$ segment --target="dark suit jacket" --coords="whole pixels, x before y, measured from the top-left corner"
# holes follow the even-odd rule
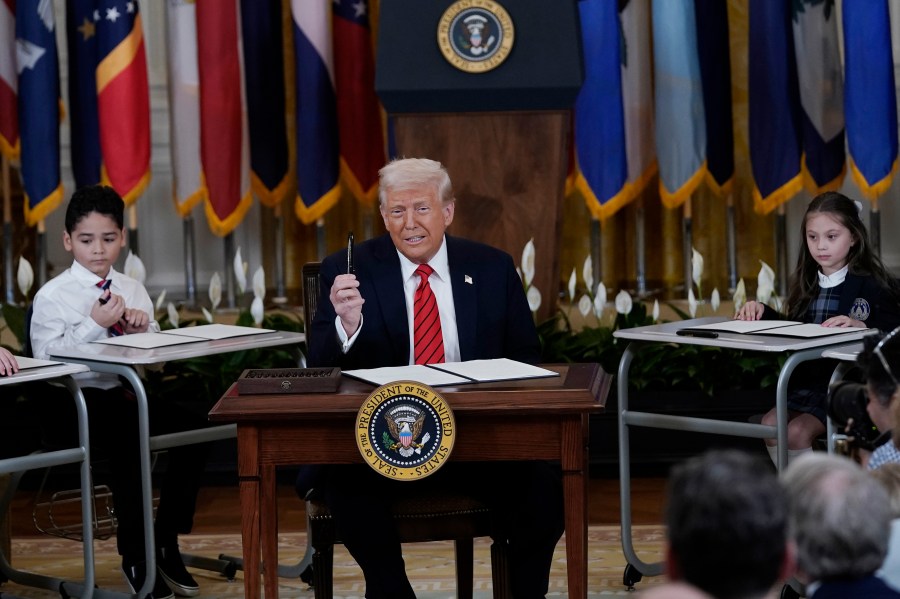
[[[864,321],[868,328],[877,328],[885,332],[889,332],[900,325],[900,304],[890,291],[881,286],[875,278],[848,273],[841,291],[838,310],[840,315],[849,315],[857,300],[862,300],[868,304],[869,314]],[[762,319],[772,319],[785,318],[785,316],[766,306]]]
[[[356,245],[354,253],[354,269],[360,284],[359,290],[364,300],[362,330],[347,354],[343,354],[335,328],[336,314],[328,296],[335,277],[346,271],[346,249],[325,258],[321,268],[321,294],[313,322],[308,361],[312,366],[338,366],[345,369],[408,365],[410,352],[408,322],[399,257],[390,237],[385,235]],[[447,235],[446,240],[461,356],[461,360],[508,358],[535,364],[540,358],[539,340],[521,283],[510,255],[489,246]]]
[[[853,598],[878,599],[900,599],[900,593],[892,589],[878,577],[872,575],[860,579],[846,580],[839,580],[823,582],[810,599],[849,599]]]

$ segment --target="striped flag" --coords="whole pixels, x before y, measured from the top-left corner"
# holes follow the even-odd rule
[[[197,54],[197,36],[196,3],[192,0],[169,0],[167,4],[168,62],[168,86],[170,110],[170,145],[173,174],[173,198],[178,215],[187,217],[195,205],[205,199],[205,190],[202,184],[200,152],[200,93]]]
[[[749,134],[751,166],[754,180],[754,209],[764,215],[795,196],[802,189],[801,166],[801,111],[790,21],[790,0],[768,0],[752,3],[749,8]]]
[[[296,215],[305,224],[313,223],[334,206],[340,197],[338,135],[331,40],[330,9],[326,3],[303,0],[291,0],[294,29],[296,116],[296,148],[298,197],[295,206]]]
[[[219,1],[199,0],[196,7],[198,59],[200,88],[200,146],[203,184],[206,190],[206,215],[211,232],[223,237],[233,231],[242,220],[252,203],[248,175],[249,165],[248,148],[243,106],[238,5],[236,0]]]
[[[624,54],[621,60],[622,96],[624,115],[625,137],[628,172],[629,194],[633,199],[643,191],[657,171],[654,125],[654,100],[653,96],[650,0],[629,0],[621,10],[620,16],[623,38],[622,47]]]
[[[791,2],[794,45],[802,110],[801,128],[804,153],[802,169],[804,183],[810,194],[815,195],[824,191],[840,189],[845,174],[844,119],[842,69],[838,36],[837,17],[834,4],[830,2],[814,3]]]
[[[897,106],[888,5],[887,0],[844,0],[842,12],[845,50],[845,111],[851,175],[865,197],[874,200],[887,191],[892,183],[897,168],[898,156],[898,131]]]
[[[42,0],[38,2],[21,1],[17,3],[15,24],[18,84],[18,112],[19,116],[21,175],[25,193],[25,222],[32,227],[52,212],[62,202],[63,192],[60,176],[59,126],[60,118],[60,105],[59,72],[52,1]]]
[[[702,180],[706,171],[706,133],[702,84],[697,49],[697,39],[694,4],[693,0],[653,0],[653,32],[656,85],[656,143],[660,177],[660,193],[663,204],[671,209],[687,200]]]
[[[285,105],[284,54],[280,0],[241,0],[241,22],[245,71],[244,75],[249,129],[251,180],[252,188],[256,196],[265,206],[276,206],[286,197],[289,188],[288,173],[289,162]]]
[[[0,0],[0,153],[11,159],[18,159],[19,149],[19,137],[17,101],[16,43],[15,22],[15,0]]]
[[[627,185],[628,175],[622,90],[622,73],[620,53],[621,42],[616,5],[608,0],[582,0],[579,4],[582,31],[585,78],[575,104],[575,149],[577,166],[575,185],[583,195],[592,214],[599,219],[607,219],[631,199]]]
[[[353,2],[333,2],[334,68],[342,178],[348,189],[358,201],[371,204],[377,196],[378,171],[385,163],[385,150],[380,106],[374,90],[374,61],[369,20],[368,0],[357,0]]]
[[[697,44],[703,90],[706,135],[707,183],[718,196],[723,197],[730,193],[734,177],[734,142],[732,114],[730,54],[727,4],[721,0],[694,0],[697,36]]]

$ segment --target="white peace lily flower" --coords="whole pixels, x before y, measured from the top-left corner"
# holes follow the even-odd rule
[[[34,271],[29,261],[22,256],[20,256],[17,272],[17,284],[23,296],[27,297],[34,281]]]
[[[775,287],[775,277],[774,270],[767,264],[764,261],[760,260],[762,266],[758,275],[757,300],[763,303],[767,303],[774,293]]]
[[[692,259],[691,263],[692,277],[693,282],[699,288],[701,283],[704,266],[704,261],[703,257],[696,249],[692,248]]]
[[[262,324],[264,313],[264,309],[263,300],[260,296],[255,296],[251,303],[250,312],[256,325],[259,326]]]
[[[241,252],[240,248],[238,248],[235,254],[233,264],[233,268],[237,285],[241,294],[245,292],[247,284],[247,279],[246,275],[248,268],[248,264],[242,261]]]
[[[165,300],[167,290],[163,289],[159,295],[155,303],[154,307],[156,311],[161,309]]]
[[[568,290],[570,302],[574,302],[574,298],[576,290],[576,285],[577,281],[575,268],[573,268],[568,283]]]
[[[532,287],[528,288],[526,295],[529,307],[532,312],[536,312],[540,308],[541,304],[541,294],[537,287]]]
[[[594,310],[595,314],[598,319],[602,316],[607,300],[607,289],[602,281],[598,285],[594,300]]]
[[[591,312],[592,307],[592,303],[590,297],[585,294],[581,296],[578,304],[578,308],[582,316],[585,317]]]
[[[742,277],[738,283],[736,287],[734,292],[733,297],[734,308],[736,312],[745,304],[747,300],[745,283]]]
[[[714,288],[713,292],[712,292],[710,301],[711,307],[714,313],[717,312],[720,305],[720,295],[718,289]]]
[[[654,304],[652,310],[652,317],[654,321],[655,322],[659,320],[660,309],[658,299],[654,300]]]
[[[264,299],[266,291],[265,276],[263,267],[260,265],[253,275],[253,289],[254,297],[257,298]]]
[[[585,283],[586,288],[589,290],[593,288],[593,271],[592,258],[589,254],[584,261],[582,276]]]
[[[535,249],[532,237],[526,244],[523,250],[521,262],[521,271],[524,276],[524,282],[526,286],[531,286],[535,272]]]
[[[689,311],[691,318],[694,318],[696,315],[698,304],[693,292],[693,289],[689,289],[688,294],[688,303]]]
[[[221,301],[222,297],[222,285],[221,278],[218,272],[214,272],[210,280],[208,292],[213,312],[215,310]]]
[[[633,301],[629,293],[622,289],[617,295],[615,299],[615,303],[616,311],[620,314],[627,315],[632,311],[633,305]]]
[[[124,264],[124,274],[136,280],[142,284],[145,282],[146,276],[146,269],[141,259],[129,250],[129,252]]]
[[[178,328],[179,324],[179,315],[173,303],[169,302],[167,305],[167,311],[168,317],[170,322],[174,328]]]
[[[202,312],[204,316],[204,317],[208,323],[212,324],[214,320],[213,316],[205,307],[201,307]]]

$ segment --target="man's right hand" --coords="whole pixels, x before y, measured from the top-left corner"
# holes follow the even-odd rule
[[[120,320],[124,314],[126,307],[124,299],[122,296],[110,293],[107,302],[102,304],[98,301],[94,303],[90,315],[93,320],[100,326],[104,328],[108,328]]]
[[[329,297],[336,313],[348,337],[352,336],[360,326],[362,306],[365,302],[358,290],[359,282],[354,274],[343,274],[336,277],[330,291]]]

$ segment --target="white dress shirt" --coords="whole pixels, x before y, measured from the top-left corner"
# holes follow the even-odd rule
[[[90,316],[94,304],[105,293],[96,286],[102,279],[75,261],[71,267],[43,285],[34,298],[30,334],[34,358],[51,360],[50,353],[52,349],[69,348],[108,337],[109,331],[95,322]],[[127,307],[142,310],[149,315],[149,332],[157,332],[161,329],[154,317],[154,306],[147,292],[141,283],[111,268],[106,278],[111,280],[110,292],[123,297]],[[96,387],[107,389],[120,385],[116,375],[91,372],[74,376],[81,387]]]

